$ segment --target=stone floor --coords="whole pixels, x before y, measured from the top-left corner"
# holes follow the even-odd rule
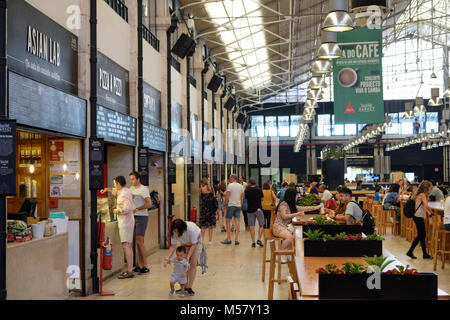
[[[251,242],[250,233],[246,231],[241,231],[240,246],[219,244],[225,237],[225,233],[221,233],[219,228],[216,228],[213,237],[213,245],[207,245],[209,269],[202,276],[200,267],[197,273],[197,277],[193,287],[196,295],[179,298],[176,294],[172,297],[167,296],[170,290],[169,283],[171,271],[171,266],[164,268],[162,262],[168,250],[160,250],[149,257],[150,274],[144,275],[138,275],[131,279],[122,280],[115,278],[105,281],[104,291],[112,291],[117,294],[113,297],[102,297],[95,295],[80,299],[148,299],[152,300],[165,299],[183,299],[190,300],[267,299],[267,279],[265,283],[261,281],[261,247],[251,248]],[[416,248],[415,254],[419,259],[413,260],[405,255],[409,247],[409,243],[403,238],[391,236],[388,231],[384,246],[404,264],[408,264],[422,272],[433,272],[433,260],[421,260],[420,247]],[[436,272],[438,273],[439,288],[450,293],[450,265],[447,261],[445,270],[440,269],[440,260],[438,260],[438,267]],[[275,285],[274,299],[287,299],[287,284]],[[287,271],[283,269],[282,277],[287,276]],[[243,222],[241,217],[241,226]]]

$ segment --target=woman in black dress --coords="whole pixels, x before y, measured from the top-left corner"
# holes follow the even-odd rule
[[[214,195],[214,191],[209,184],[208,180],[206,178],[201,181],[200,196],[200,224],[202,235],[202,239],[204,239],[206,228],[208,228],[209,238],[209,245],[212,245],[212,239],[213,229],[216,225],[216,220],[217,200]]]

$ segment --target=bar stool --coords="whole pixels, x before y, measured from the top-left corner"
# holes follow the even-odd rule
[[[270,243],[271,256],[270,260],[269,277],[268,300],[273,300],[273,296],[274,286],[275,282],[278,283],[286,282],[287,280],[283,279],[282,280],[280,276],[275,279],[275,264],[278,260],[278,264],[285,264],[289,267],[289,271],[292,275],[295,267],[295,250],[292,248],[283,250],[275,248],[275,240],[273,240],[268,242]],[[281,262],[281,255],[286,255],[291,258],[285,262]],[[280,275],[280,267],[278,270]]]
[[[450,231],[445,230],[442,223],[440,223],[439,226],[440,227],[437,231],[437,233],[434,237],[434,256],[434,269],[432,270],[436,271],[437,263],[437,256],[440,255],[442,263],[441,267],[444,271],[446,255],[450,255],[450,247],[449,249],[445,248],[447,247],[447,236],[450,236]]]
[[[299,292],[299,288],[298,284],[294,281],[291,275],[288,275],[286,279],[289,285],[288,288],[288,300],[296,300],[296,293]]]
[[[391,227],[391,233],[396,236],[399,232],[398,233],[399,226],[399,222],[397,219],[395,210],[385,210],[383,207],[380,213],[381,213],[382,218],[381,219],[381,225],[382,233],[380,234],[386,234],[386,227]],[[391,220],[390,218],[392,218],[392,222]]]
[[[268,241],[270,241],[274,240],[278,242],[280,248],[281,246],[281,240],[283,239],[275,237],[272,232],[272,226],[274,222],[275,218],[275,210],[274,207],[271,211],[270,229],[264,229],[263,235],[264,237],[264,244],[262,252],[262,280],[264,283],[265,279],[266,267],[266,263],[270,263],[270,259],[267,259],[267,247]],[[281,275],[281,261],[278,261],[278,267],[279,273],[277,274]]]

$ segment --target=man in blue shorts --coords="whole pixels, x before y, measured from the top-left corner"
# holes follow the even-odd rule
[[[241,206],[242,206],[244,194],[244,187],[237,182],[237,177],[234,175],[230,175],[230,183],[227,188],[225,196],[225,204],[227,208],[226,213],[226,219],[227,239],[226,239],[220,243],[225,244],[232,244],[231,237],[230,226],[232,218],[235,218],[235,245],[239,245],[238,237],[239,239],[240,218]]]

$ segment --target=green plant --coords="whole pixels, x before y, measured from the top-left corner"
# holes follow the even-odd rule
[[[343,159],[344,157],[344,152],[342,148],[334,146],[328,146],[322,150],[322,156],[323,156],[322,160],[336,160]]]
[[[319,231],[321,230],[317,229],[313,231],[311,230],[305,231],[304,234],[309,240],[321,240],[322,236],[324,233],[324,231]]]
[[[327,219],[325,222],[326,225],[338,225],[339,223],[334,220],[330,219]]]
[[[375,233],[374,233],[370,235],[369,235],[364,238],[364,240],[385,240],[384,238]]]
[[[389,257],[378,256],[376,255],[372,258],[365,256],[364,261],[369,265],[369,269],[371,266],[377,266],[381,273],[389,264],[390,264],[396,260],[392,260],[386,261],[388,258]],[[374,268],[371,268],[374,272],[375,271]]]
[[[346,233],[345,232],[341,232],[341,233],[335,235],[335,239],[338,240],[347,240],[348,238]]]
[[[396,269],[387,271],[386,274],[403,275],[415,275],[420,274],[417,270],[413,268],[409,269],[409,265],[406,266],[396,265]]]
[[[324,225],[327,219],[325,218],[327,217],[322,216],[317,216],[312,219],[318,223],[316,224],[322,225],[323,223]]]
[[[322,237],[322,239],[324,242],[334,240],[334,237],[333,236],[328,234],[324,234]]]
[[[348,262],[346,263],[344,263],[343,266],[342,270],[347,274],[360,274],[366,271],[366,269],[367,268],[363,267],[362,263]]]
[[[314,194],[310,194],[305,196],[304,197],[299,199],[297,203],[298,206],[316,206],[320,204],[321,202],[319,199],[318,200]]]

